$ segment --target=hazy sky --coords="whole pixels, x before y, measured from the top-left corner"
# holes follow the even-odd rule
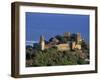
[[[38,13],[26,12],[26,41],[39,41],[40,35],[44,35],[45,39],[47,40],[52,37],[58,34],[63,34],[65,32],[70,32],[75,33],[80,32],[83,38],[87,41],[89,41],[89,15],[81,15],[65,14],[59,14],[43,13]]]

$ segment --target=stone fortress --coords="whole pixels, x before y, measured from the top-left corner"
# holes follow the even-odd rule
[[[51,42],[48,43],[47,44],[43,35],[39,37],[41,38],[40,39],[39,44],[42,51],[49,48],[53,47],[57,47],[57,50],[61,51],[72,50],[70,49],[75,50],[76,49],[81,50],[81,44],[80,44],[82,41],[81,34],[80,33],[76,33],[76,40],[74,41],[68,41],[65,43],[59,43],[59,40],[55,38],[53,38]],[[71,33],[70,32],[66,32],[62,35],[65,37],[70,37],[71,35]]]

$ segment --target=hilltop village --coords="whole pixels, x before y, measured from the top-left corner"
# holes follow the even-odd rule
[[[71,50],[75,50],[76,49],[81,50],[81,43],[83,39],[82,38],[80,33],[72,34],[69,32],[67,32],[63,34],[63,36],[58,35],[52,38],[47,42],[46,40],[45,42],[45,39],[43,35],[40,36],[40,39],[39,44],[33,44],[35,48],[37,45],[40,46],[40,49],[43,50],[53,47],[55,47],[60,51]]]
[[[57,35],[52,37],[48,40],[49,41],[45,40],[45,36],[41,35],[40,38],[39,42],[37,43],[33,43],[33,46],[26,46],[26,65],[27,67],[34,66],[48,66],[63,65],[70,65],[89,64],[89,44],[86,43],[84,39],[81,35],[80,33],[74,33],[66,32],[61,35]]]

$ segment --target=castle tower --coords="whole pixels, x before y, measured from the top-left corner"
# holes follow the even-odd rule
[[[81,49],[81,45],[80,44],[76,44],[76,42],[74,40],[72,43],[72,50],[78,49],[79,51]]]
[[[45,48],[45,40],[43,35],[41,35],[40,38],[40,46],[41,50],[44,50]]]
[[[73,51],[76,47],[76,42],[74,40],[72,43],[72,49]]]
[[[70,37],[71,35],[71,33],[69,32],[65,32],[63,35],[66,37]]]
[[[81,42],[79,41],[83,40],[81,38],[81,34],[79,33],[77,33],[77,39],[76,37],[77,44]]]

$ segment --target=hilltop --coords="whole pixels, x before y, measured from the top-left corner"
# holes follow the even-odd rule
[[[80,33],[68,33],[70,32],[67,33],[67,32],[62,35],[57,35],[53,37],[51,37],[47,42],[42,34],[42,36],[40,36],[40,41],[41,42],[32,44],[35,46],[31,47],[33,46],[26,46],[26,65],[27,67],[32,66],[51,66],[55,65],[53,66],[60,65],[69,65],[84,64],[89,64],[89,47],[87,43],[85,42]]]

